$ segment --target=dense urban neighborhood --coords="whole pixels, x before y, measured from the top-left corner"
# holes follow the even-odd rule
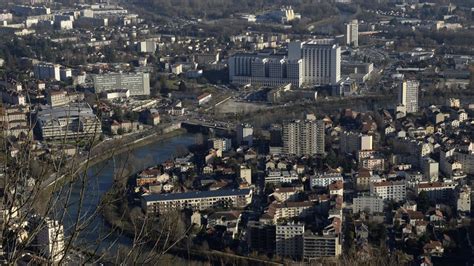
[[[1,128],[0,165],[0,260],[2,264],[39,265],[174,265],[474,265],[474,228],[471,198],[474,178],[474,6],[473,0],[348,0],[290,1],[274,0],[238,1],[204,0],[6,0],[0,2],[0,121]]]

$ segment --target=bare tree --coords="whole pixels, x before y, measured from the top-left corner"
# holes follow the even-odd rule
[[[3,130],[2,139],[2,156],[3,168],[1,231],[4,262],[10,264],[26,261],[50,264],[66,264],[70,262],[91,263],[103,261],[128,264],[148,263],[163,256],[185,239],[188,231],[178,213],[158,218],[144,215],[140,209],[130,208],[126,193],[128,177],[132,174],[135,168],[142,168],[146,163],[133,158],[131,150],[123,151],[122,145],[128,141],[118,139],[107,142],[99,142],[101,123],[97,122],[91,127],[77,130],[89,130],[86,137],[68,132],[55,141],[43,142],[43,149],[38,149],[37,141],[33,141],[31,129],[22,141],[13,141],[7,130]],[[123,160],[115,167],[113,193],[107,197],[98,194],[99,178],[106,167],[100,164],[94,165],[104,158],[113,158],[120,152]],[[101,218],[106,208],[111,208],[121,216],[116,218],[123,224],[106,225]],[[73,146],[77,152],[72,155],[67,155],[66,148]],[[68,116],[66,128],[73,127],[73,119]],[[32,118],[30,127],[35,129],[36,123]],[[128,244],[120,243],[124,238]],[[48,150],[40,155],[40,151]]]

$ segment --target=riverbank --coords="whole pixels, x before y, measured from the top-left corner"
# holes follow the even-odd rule
[[[154,143],[166,140],[186,133],[187,132],[184,128],[180,128],[164,133],[161,131],[151,131],[147,134],[137,139],[133,139],[133,141],[128,141],[122,138],[115,140],[104,141],[94,147],[88,155],[88,157],[81,158],[77,158],[64,167],[64,169],[77,168],[71,173],[62,174],[59,178],[55,175],[51,176],[42,183],[41,194],[39,196],[39,200],[35,201],[35,209],[40,213],[46,209],[52,194],[62,188],[67,182],[71,182],[78,176],[83,174],[92,167],[117,155]],[[107,146],[98,151],[97,152],[94,148],[100,146]],[[73,165],[77,163],[77,167]]]

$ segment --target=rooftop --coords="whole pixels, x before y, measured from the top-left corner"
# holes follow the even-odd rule
[[[188,199],[202,198],[219,197],[238,196],[242,196],[251,194],[251,189],[234,189],[230,190],[225,190],[203,191],[194,191],[181,193],[161,194],[155,194],[145,195],[141,197],[147,202],[160,201],[183,200]]]

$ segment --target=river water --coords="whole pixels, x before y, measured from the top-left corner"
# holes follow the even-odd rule
[[[113,254],[120,245],[126,246],[131,244],[132,240],[128,237],[115,232],[111,233],[111,229],[97,211],[98,205],[103,194],[109,190],[113,183],[115,172],[125,168],[134,173],[147,167],[154,166],[174,156],[177,150],[191,145],[195,143],[195,136],[191,134],[183,134],[172,138],[160,141],[117,155],[90,168],[87,172],[87,178],[75,181],[71,191],[69,203],[67,209],[63,222],[66,236],[70,235],[76,223],[76,218],[79,217],[80,224],[88,225],[80,233],[75,244],[77,246],[86,247],[90,250],[110,251]],[[81,194],[81,190],[84,194],[82,204],[80,204]],[[64,198],[67,193],[62,193]]]

